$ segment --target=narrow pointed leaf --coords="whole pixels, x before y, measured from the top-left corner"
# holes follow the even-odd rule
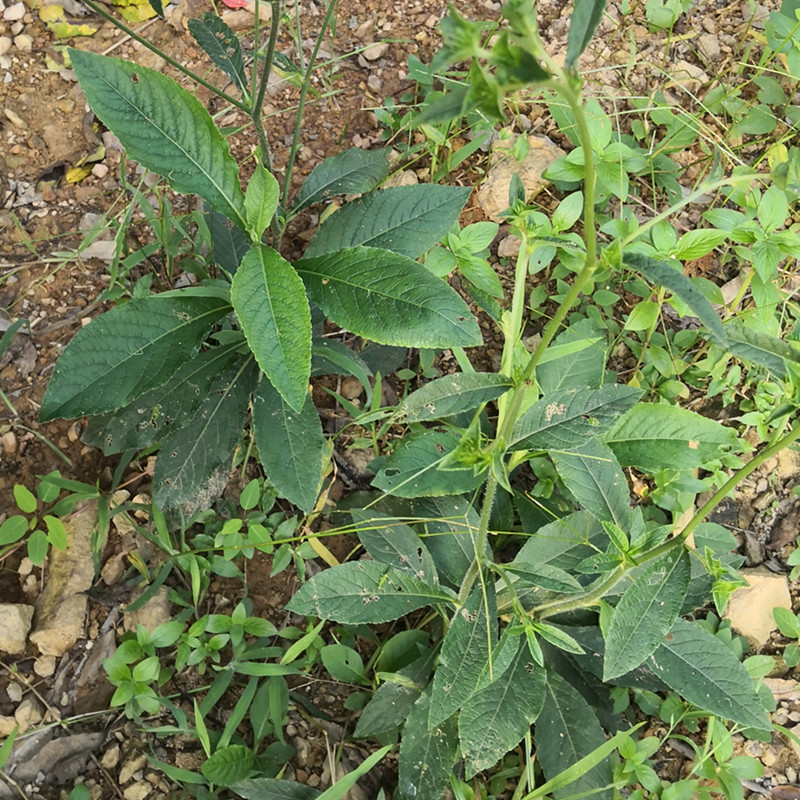
[[[697,625],[678,618],[670,632],[651,657],[649,664],[657,676],[687,700],[702,709],[744,726],[770,732],[771,725],[752,679],[733,652],[720,640]]]
[[[470,188],[426,184],[378,190],[346,205],[325,220],[306,251],[307,258],[363,245],[393,251],[415,259],[439,242],[457,220],[471,192]]]
[[[612,384],[596,389],[583,388],[546,395],[523,414],[514,427],[509,448],[513,450],[525,449],[536,450],[568,449],[584,441],[587,437],[601,435],[611,428],[618,417],[631,408],[642,394],[641,390],[622,385]]]
[[[439,583],[435,565],[424,543],[409,526],[389,516],[373,510],[357,510],[351,512],[359,539],[370,557],[374,560],[408,572],[418,578],[432,584]]]
[[[728,336],[728,349],[737,357],[765,367],[778,377],[784,377],[786,373],[785,361],[800,363],[800,352],[787,342],[757,331],[752,330],[739,322],[735,321],[725,325],[725,330]]]
[[[606,0],[575,0],[574,7],[571,17],[567,40],[567,53],[565,61],[566,68],[570,69],[577,64],[578,59],[587,47],[599,24],[606,4]]]
[[[206,11],[201,18],[192,18],[188,20],[187,25],[191,34],[206,53],[219,68],[223,70],[234,83],[243,95],[247,95],[248,87],[241,45],[237,36],[218,14]]]
[[[513,385],[511,380],[505,376],[493,373],[456,373],[431,381],[402,400],[395,413],[396,422],[416,422],[443,418],[474,409],[483,404],[499,397]]]
[[[287,402],[296,410],[302,407],[306,399],[311,365],[311,323],[310,312],[303,284],[293,267],[274,250],[262,244],[255,244],[244,258],[234,277],[231,289],[232,302],[243,331],[260,367]]]
[[[451,718],[430,730],[428,726],[430,703],[430,693],[425,693],[419,699],[409,715],[403,729],[400,750],[398,792],[401,800],[441,800],[450,775],[459,755],[456,719]]]
[[[230,305],[222,299],[191,297],[164,297],[152,296],[129,302],[98,317],[74,336],[58,360],[43,400],[40,415],[42,421],[105,413],[120,408],[145,392],[166,383],[183,363],[193,357],[214,323],[230,312]]]
[[[549,670],[544,705],[536,723],[537,756],[548,779],[552,779],[606,743],[606,738],[597,718],[582,695],[557,673]],[[555,791],[556,798],[577,795],[584,792],[600,800],[611,800],[613,794],[611,789],[606,788],[611,782],[611,767],[607,756],[603,761],[589,770],[583,771],[564,789]]]
[[[142,395],[116,412],[92,417],[82,438],[85,443],[102,449],[108,455],[131,449],[142,449],[155,443],[168,431],[177,430],[189,423],[201,402],[207,397],[216,378],[237,357],[236,351],[241,344],[233,343],[206,350],[190,361],[184,363],[167,383]]]
[[[628,673],[648,658],[655,650],[672,627],[681,609],[688,589],[691,569],[688,552],[683,548],[676,548],[652,564],[626,589],[617,605],[606,636],[603,679],[607,681]]]
[[[206,208],[204,216],[211,232],[212,246],[212,257],[215,264],[230,274],[234,274],[251,246],[251,242],[244,230],[234,223],[224,215],[210,208]]]
[[[603,442],[598,439],[587,439],[588,440],[570,452],[554,452],[550,454],[560,475],[578,502],[588,511],[600,521],[612,522],[626,532],[631,515],[629,490],[626,478],[612,450]]]
[[[650,257],[635,253],[625,253],[622,259],[625,265],[639,272],[650,281],[667,289],[687,304],[692,311],[707,329],[714,341],[723,347],[727,347],[727,337],[721,320],[708,299],[697,290],[683,273],[670,265]]]
[[[496,680],[467,700],[458,718],[459,734],[462,753],[465,763],[465,777],[469,779],[477,773],[491,768],[510,750],[520,742],[539,715],[544,705],[546,683],[544,670],[533,663],[521,636],[518,641],[518,651],[509,668]]]
[[[404,572],[376,562],[358,561],[330,568],[313,577],[301,587],[286,607],[293,612],[302,615],[313,615],[323,619],[330,619],[347,624],[388,622],[420,608],[433,604],[453,602],[454,595],[447,590],[421,581]]]
[[[368,192],[377,187],[388,176],[388,151],[383,149],[367,151],[354,147],[339,154],[328,158],[315,168],[304,182],[292,206],[292,212],[296,214],[309,206],[340,194],[359,194]]]
[[[497,643],[497,628],[495,598],[491,585],[487,586],[485,599],[481,586],[477,584],[465,605],[454,615],[443,641],[439,664],[434,676],[428,725],[433,728],[454,714],[476,691],[487,663],[490,659],[490,651]]]
[[[311,513],[315,506],[327,449],[318,413],[308,395],[299,412],[294,411],[269,382],[262,380],[254,393],[252,414],[253,430],[260,459],[270,480],[281,495],[306,513]]]
[[[720,457],[723,453],[737,448],[738,438],[735,430],[691,411],[674,406],[647,404],[640,404],[628,411],[604,438],[623,466],[634,466],[653,473],[666,467],[673,469],[694,469]]]
[[[130,157],[146,168],[165,177],[175,191],[200,195],[213,207],[244,229],[246,225],[243,194],[239,181],[237,164],[229,153],[228,145],[208,113],[196,98],[169,78],[153,70],[128,61],[69,48],[73,68],[90,105],[97,116],[118,138]]]
[[[450,286],[408,257],[372,247],[356,247],[314,258],[304,258],[295,265],[307,288],[311,298],[331,320],[352,332],[381,344],[430,348],[480,345],[482,339],[478,325],[464,301]]]
[[[252,361],[245,362],[238,360],[222,371],[192,419],[187,425],[164,438],[156,462],[153,500],[161,508],[173,508],[190,501],[197,501],[201,490],[215,474],[219,474],[219,491],[225,486],[235,447],[242,435],[244,421],[257,373]]]

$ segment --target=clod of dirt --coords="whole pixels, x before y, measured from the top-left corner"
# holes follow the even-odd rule
[[[777,628],[772,615],[772,608],[781,607],[791,610],[791,599],[786,575],[776,574],[763,567],[741,571],[749,585],[739,589],[731,596],[724,617],[730,620],[732,629],[737,633],[745,637],[755,650],[769,642],[770,634]]]
[[[27,636],[32,623],[34,607],[23,604],[0,604],[0,651],[10,654],[18,654],[24,651]]]
[[[46,583],[36,607],[36,627],[30,638],[43,655],[61,656],[83,635],[87,601],[84,592],[91,587],[94,576],[92,553],[92,536],[97,520],[97,503],[89,503],[74,513],[65,523],[68,545],[65,551],[51,550]]]
[[[510,184],[514,174],[518,174],[526,190],[526,199],[530,202],[548,183],[541,174],[554,162],[566,153],[552,142],[547,136],[527,136],[529,147],[527,155],[520,161],[515,160],[511,152],[515,139],[511,139],[506,147],[502,145],[496,145],[490,158],[489,170],[485,180],[478,193],[478,200],[486,215],[494,221],[501,221],[500,213],[507,209]]]

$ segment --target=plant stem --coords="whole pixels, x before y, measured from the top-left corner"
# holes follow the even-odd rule
[[[637,558],[637,566],[641,566],[661,557],[676,547],[682,546],[697,527],[726,495],[759,466],[782,450],[800,439],[800,422],[798,420],[786,435],[773,444],[765,448],[745,465],[734,473],[696,513],[683,529],[670,539]],[[593,588],[579,596],[573,596],[566,600],[555,601],[533,608],[529,614],[540,620],[560,614],[589,607],[595,603],[614,587],[624,576],[628,569],[627,565],[620,565],[605,578],[596,583]]]
[[[245,113],[249,113],[250,109],[247,104],[234,98],[205,80],[201,77],[172,58],[156,46],[138,34],[99,5],[93,0],[86,0],[86,4],[96,13],[111,23],[116,27],[163,59],[172,66],[219,97]]]
[[[317,38],[305,72],[301,87],[293,138],[284,178],[281,204],[285,209],[288,204],[288,197],[291,181],[291,177],[295,162],[298,149],[305,102],[315,64],[323,39],[335,13],[337,0],[329,0],[320,32]]]
[[[270,73],[272,68],[282,12],[281,0],[271,0],[271,17],[270,34],[260,76],[257,93],[250,112],[261,150],[261,162],[265,169],[272,172],[272,163],[270,145],[263,124],[262,113],[264,101]],[[256,42],[256,65],[258,57],[258,48]]]

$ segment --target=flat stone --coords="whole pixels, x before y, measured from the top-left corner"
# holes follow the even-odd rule
[[[34,40],[33,37],[25,33],[21,33],[14,37],[14,46],[21,52],[31,52],[33,47]]]
[[[701,53],[706,58],[707,62],[711,62],[719,58],[721,52],[719,40],[718,36],[710,33],[705,33],[698,36],[698,46]]]
[[[389,44],[385,42],[378,42],[380,43],[375,43],[368,46],[362,51],[361,55],[368,61],[374,61],[385,55],[389,48]]]
[[[3,12],[3,19],[7,21],[17,21],[22,19],[26,12],[26,8],[24,2],[17,2],[7,7]]]
[[[137,610],[125,615],[124,620],[124,628],[128,631],[135,631],[140,623],[151,633],[160,625],[172,619],[171,609],[168,597],[168,589],[162,586],[150,600]]]
[[[710,79],[707,73],[701,68],[685,60],[682,60],[675,63],[670,72],[673,83],[678,84],[684,88],[689,92],[694,94],[704,85],[709,83]]]
[[[0,716],[0,737],[4,738],[8,736],[13,732],[17,725],[16,718],[9,716]]]
[[[511,150],[517,137],[513,137],[507,144],[498,143],[492,151],[488,173],[478,192],[478,200],[486,215],[495,221],[501,221],[500,214],[508,208],[508,197],[510,184],[514,174],[518,174],[525,188],[528,202],[534,197],[550,182],[542,178],[542,173],[559,158],[565,155],[564,151],[545,136],[527,135],[529,146],[527,155],[520,161],[514,160]]]
[[[123,765],[119,774],[119,783],[124,784],[130,781],[135,773],[144,769],[147,763],[146,755],[139,753],[127,760]]]
[[[31,696],[25,697],[15,711],[14,717],[22,734],[42,721],[44,714],[44,709],[39,700]]]
[[[38,648],[43,655],[60,656],[73,647],[79,638],[83,638],[85,618],[87,607],[87,597],[84,593],[70,595],[65,598],[56,606],[48,610],[47,614],[37,618],[36,630],[30,635],[30,639]]]
[[[22,604],[0,604],[0,652],[11,654],[18,654],[24,651],[26,643],[26,639],[31,627],[34,610],[33,606]]]
[[[12,43],[12,39],[7,36],[0,36],[0,56],[4,55],[11,49]]]
[[[34,672],[41,677],[48,677],[54,674],[56,665],[56,660],[54,655],[44,655],[36,659],[33,666]]]
[[[144,800],[152,791],[154,787],[146,781],[141,781],[126,788],[123,792],[124,800]]]
[[[772,632],[777,627],[772,616],[773,607],[781,607],[791,610],[791,599],[786,575],[773,573],[764,567],[740,571],[750,585],[736,590],[730,598],[724,617],[730,620],[732,629],[737,633],[745,637],[751,645],[756,650],[768,641]]]

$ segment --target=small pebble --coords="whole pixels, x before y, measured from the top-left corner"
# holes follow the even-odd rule
[[[367,46],[362,52],[363,57],[369,61],[374,61],[382,57],[389,50],[389,44],[384,42],[380,42]]]
[[[16,436],[13,431],[8,431],[2,435],[2,444],[3,450],[8,456],[16,453],[18,445]]]
[[[22,52],[31,52],[33,47],[33,37],[28,34],[22,33],[14,37],[14,43],[17,49]]]
[[[22,699],[23,694],[21,686],[15,681],[11,681],[7,687],[6,692],[10,700],[15,703],[19,703]]]
[[[43,655],[35,660],[33,666],[34,672],[39,676],[44,678],[53,675],[55,671],[56,663],[55,656],[49,655]]]
[[[104,164],[95,164],[92,169],[92,173],[95,177],[102,178],[106,177],[109,171],[109,167]]]
[[[0,36],[0,56],[5,55],[10,49],[12,45],[12,39],[7,36]]]
[[[7,21],[14,21],[21,20],[24,16],[26,12],[26,8],[24,2],[17,2],[7,7],[3,12],[3,19]]]

